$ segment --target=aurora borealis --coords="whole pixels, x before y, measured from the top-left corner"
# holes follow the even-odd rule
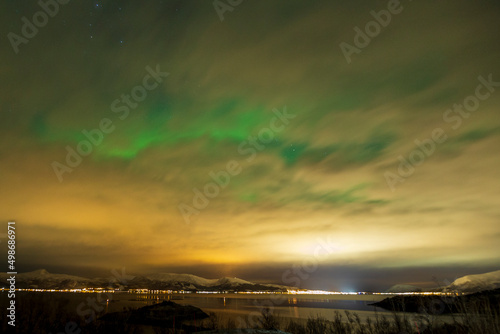
[[[12,32],[22,37],[23,16],[33,23],[33,15],[42,9],[39,4],[5,0],[1,5],[2,56],[0,102],[0,196],[2,221],[16,220],[19,272],[38,269],[89,276],[124,267],[130,272],[184,272],[210,277],[235,276],[250,280],[282,284],[283,273],[312,259],[318,267],[301,280],[303,287],[336,290],[384,289],[395,283],[433,285],[432,279],[451,281],[457,276],[498,269],[500,249],[500,145],[500,73],[498,33],[500,26],[500,7],[497,1],[400,1],[401,10],[346,62],[340,43],[356,46],[356,35],[391,1],[243,1],[220,16],[211,1],[147,1],[69,1],[15,52],[7,35]],[[403,180],[388,186],[386,172],[398,175],[402,157],[408,163],[420,143],[432,138],[435,128],[447,137],[426,154]],[[54,161],[69,168],[57,176]],[[71,149],[78,157],[68,166],[67,156]],[[326,243],[328,251],[317,257],[317,247]]]

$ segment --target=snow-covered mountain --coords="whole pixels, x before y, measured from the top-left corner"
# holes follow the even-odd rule
[[[277,286],[268,284],[258,284],[237,278],[224,277],[219,279],[209,279],[189,274],[160,273],[146,276],[137,276],[127,285],[136,285],[134,286],[146,285],[154,289],[188,290],[223,291],[273,291],[280,290],[285,291],[286,287]]]
[[[34,288],[57,289],[68,289],[92,286],[90,279],[81,277],[63,274],[54,274],[50,273],[44,269],[40,269],[32,272],[22,273],[16,275],[16,288],[25,288],[30,287]],[[7,282],[6,279],[13,275],[11,275],[4,273],[0,273],[1,286],[6,286]]]
[[[487,290],[500,289],[500,270],[496,271],[482,274],[464,276],[457,279],[448,286],[444,288],[444,291],[454,291],[467,293],[478,292]]]
[[[148,275],[147,278],[153,281],[170,282],[181,282],[190,283],[196,286],[204,286],[206,287],[223,285],[227,284],[232,285],[236,285],[253,284],[251,282],[236,278],[232,278],[226,277],[218,279],[208,279],[193,275],[189,274],[162,273],[161,273],[157,274]]]
[[[126,276],[126,280],[118,280],[112,277],[106,278],[98,278],[92,279],[81,277],[62,274],[53,274],[43,269],[31,272],[18,274],[16,276],[16,288],[31,288],[58,289],[110,287],[114,288],[131,289],[145,288],[150,289],[173,290],[208,291],[285,291],[288,287],[270,284],[257,284],[237,278],[226,277],[218,279],[209,279],[189,274],[161,273],[144,276]],[[4,273],[0,273],[0,286],[7,287],[7,279],[10,275]]]

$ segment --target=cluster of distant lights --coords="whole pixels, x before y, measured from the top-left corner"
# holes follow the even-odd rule
[[[318,290],[294,289],[288,289],[286,292],[282,291],[202,291],[172,290],[133,289],[126,291],[118,289],[92,288],[70,289],[46,289],[31,288],[27,289],[16,289],[17,291],[40,292],[61,292],[84,293],[107,293],[124,292],[138,294],[220,294],[225,294],[229,293],[242,294],[278,294],[301,295],[444,295],[451,296],[458,294],[454,292],[406,292],[400,293],[378,292],[337,292]],[[0,288],[0,291],[9,291],[9,288]]]
[[[25,289],[19,288],[14,289],[17,291],[38,292],[62,292],[83,293],[113,293],[121,291],[118,289],[92,288],[88,288],[70,289],[49,289],[29,288]],[[9,289],[7,288],[0,288],[1,292],[5,291],[9,291]]]
[[[287,294],[296,294],[319,295],[456,295],[456,293],[446,292],[405,292],[401,293],[383,292],[337,292],[317,290],[287,290]]]

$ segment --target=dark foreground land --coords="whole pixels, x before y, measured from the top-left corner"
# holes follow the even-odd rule
[[[338,312],[330,320],[319,316],[305,320],[285,320],[275,315],[272,310],[264,309],[259,318],[243,326],[230,320],[225,321],[215,314],[207,314],[200,309],[192,306],[183,306],[170,301],[135,309],[125,309],[121,312],[107,313],[100,311],[91,312],[89,308],[81,309],[75,313],[75,306],[63,298],[59,298],[47,293],[25,295],[19,297],[23,301],[16,304],[16,327],[8,326],[9,319],[3,315],[0,333],[50,333],[55,334],[116,333],[274,333],[311,334],[425,334],[429,333],[438,334],[452,333],[461,334],[500,334],[500,290],[445,299],[433,296],[423,297],[395,297],[384,300],[376,304],[394,311],[390,316],[381,315],[363,322],[357,314],[348,311]],[[7,305],[4,297],[0,306],[4,311]],[[240,330],[236,327],[247,327]]]

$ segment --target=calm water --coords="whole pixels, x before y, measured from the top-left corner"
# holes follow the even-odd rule
[[[274,315],[279,316],[285,320],[289,318],[300,319],[305,319],[309,317],[322,316],[328,319],[332,319],[336,311],[348,310],[357,313],[363,321],[367,318],[375,318],[378,313],[391,314],[386,311],[367,304],[384,299],[384,296],[362,295],[261,295],[235,294],[140,294],[118,293],[110,294],[111,298],[107,294],[39,292],[19,292],[17,299],[18,303],[28,302],[31,296],[49,294],[57,298],[70,300],[66,307],[70,312],[74,309],[75,317],[79,316],[77,310],[79,305],[85,304],[79,309],[88,310],[88,300],[92,299],[103,304],[106,312],[112,312],[121,311],[125,308],[137,308],[168,300],[184,305],[192,305],[200,308],[207,313],[214,312],[223,320],[230,319],[234,320],[243,319],[247,320],[251,317],[259,314],[264,307],[270,307]],[[6,293],[0,293],[1,305],[6,299]]]
[[[112,312],[121,311],[125,308],[137,308],[168,300],[184,305],[192,305],[200,308],[207,313],[214,312],[224,318],[247,317],[252,314],[259,313],[266,306],[270,308],[274,314],[286,318],[305,319],[319,315],[331,320],[336,311],[348,310],[356,313],[363,319],[370,317],[375,317],[377,313],[388,313],[383,309],[367,305],[387,297],[376,295],[261,295],[235,294],[140,294],[118,293],[112,294],[107,303],[108,295],[102,294],[54,293],[63,298],[68,298],[72,301],[68,307],[75,307],[80,303],[90,297],[106,304],[105,312]]]
[[[29,314],[33,308],[40,310],[40,306],[45,312],[56,311],[62,306],[67,319],[73,321],[87,321],[90,314],[90,305],[99,305],[100,311],[109,312],[115,312],[130,308],[134,309],[168,300],[184,305],[192,305],[200,308],[207,313],[216,313],[220,326],[225,326],[231,322],[236,326],[242,328],[255,327],[262,310],[266,306],[270,307],[273,315],[279,317],[280,323],[285,324],[291,319],[300,322],[304,322],[310,317],[320,316],[328,320],[333,320],[337,311],[344,315],[344,310],[357,314],[362,322],[385,315],[391,321],[393,313],[385,310],[368,305],[390,296],[370,295],[258,295],[236,294],[138,294],[120,293],[108,294],[86,293],[30,292],[16,292],[16,308],[20,314]],[[1,292],[0,297],[0,307],[7,307],[9,302],[6,292]],[[449,316],[433,316],[445,322],[452,322],[455,320]],[[194,325],[201,324],[193,318]],[[414,314],[406,314],[413,319]],[[342,321],[347,322],[345,315]],[[2,320],[6,323],[7,317]]]
[[[223,318],[246,317],[252,314],[260,313],[264,306],[270,307],[274,314],[286,318],[305,319],[319,315],[332,320],[336,311],[348,310],[356,313],[363,319],[376,317],[377,313],[387,313],[387,310],[368,305],[369,304],[383,299],[388,296],[358,295],[256,295],[234,294],[217,294],[209,295],[197,294],[175,295],[134,295],[130,294],[127,299],[123,296],[117,296],[116,301],[109,303],[109,310],[115,309],[113,304],[126,304],[132,306],[133,303],[141,303],[145,305],[156,301],[171,300],[180,304],[189,304],[200,308],[207,313],[214,312]]]

